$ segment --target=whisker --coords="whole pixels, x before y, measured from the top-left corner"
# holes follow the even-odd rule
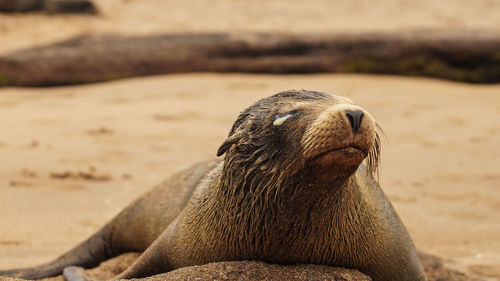
[[[381,146],[381,142],[379,134],[377,129],[375,136],[374,144],[373,145],[368,155],[367,160],[367,168],[369,173],[375,178],[378,183],[380,179],[380,171],[379,167],[380,161]],[[377,124],[377,128],[381,130],[381,129]]]
[[[376,129],[376,133],[380,135],[381,134],[384,140],[384,141],[388,141],[388,138],[381,126],[376,122],[375,123]]]

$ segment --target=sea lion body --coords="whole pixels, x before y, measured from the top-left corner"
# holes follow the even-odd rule
[[[260,260],[277,264],[306,263],[322,264],[359,269],[376,281],[420,281],[426,279],[411,238],[374,177],[379,151],[379,144],[375,121],[366,111],[345,98],[312,91],[288,91],[260,100],[242,112],[234,124],[228,137],[218,150],[218,156],[225,154],[224,159],[204,162],[180,172],[132,203],[92,237],[52,263],[33,268],[0,272],[0,274],[30,278],[59,274],[65,267],[74,265],[88,267],[125,251],[145,251],[134,263],[116,279],[147,276],[181,267],[221,261],[244,260]],[[75,271],[68,267],[64,276],[71,278]]]

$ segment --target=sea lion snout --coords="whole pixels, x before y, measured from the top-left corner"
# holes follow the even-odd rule
[[[336,166],[344,166],[347,168],[357,167],[371,152],[376,141],[375,122],[373,118],[367,111],[360,107],[349,103],[338,103],[323,110],[311,123],[307,128],[301,140],[304,156],[307,160],[324,166],[333,164]]]
[[[301,144],[304,150],[304,154],[306,158],[310,158],[327,151],[351,147],[356,148],[367,154],[371,149],[375,140],[375,122],[369,113],[360,107],[350,104],[337,104],[324,110],[318,116],[307,128],[301,140]]]

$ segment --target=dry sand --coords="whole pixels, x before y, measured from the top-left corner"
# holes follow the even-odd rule
[[[289,76],[186,74],[133,79],[85,86],[36,89],[5,88],[0,90],[0,160],[0,268],[34,265],[52,259],[91,234],[132,200],[171,173],[195,162],[213,157],[239,111],[257,99],[285,89],[296,88],[314,89],[349,96],[373,114],[384,130],[387,137],[383,144],[381,184],[407,226],[419,249],[447,258],[450,266],[472,273],[493,276],[492,280],[500,280],[500,176],[498,168],[500,164],[500,86],[474,86],[428,79],[402,78],[384,76],[327,75]]]

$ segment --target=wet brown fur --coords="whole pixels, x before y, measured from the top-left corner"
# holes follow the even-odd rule
[[[35,268],[0,272],[5,275],[33,278],[59,274],[63,268],[72,265],[88,267],[125,251],[144,251],[140,258],[117,278],[142,277],[186,266],[232,260],[261,260],[274,263],[314,263],[356,268],[378,281],[415,281],[426,280],[411,239],[394,210],[375,180],[380,152],[380,142],[376,123],[370,115],[347,99],[323,93],[302,90],[283,92],[259,101],[242,112],[234,124],[227,139],[218,150],[218,156],[225,154],[224,159],[204,162],[178,173],[131,204],[96,234],[55,261]],[[362,110],[364,114],[359,131],[354,133],[345,114],[346,109]],[[286,121],[274,126],[273,121],[285,115]]]

